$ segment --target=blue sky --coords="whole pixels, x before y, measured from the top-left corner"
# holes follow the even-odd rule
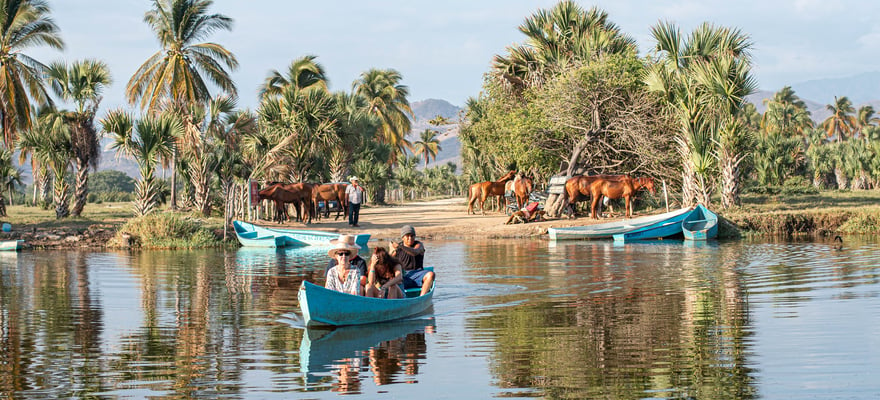
[[[232,75],[239,88],[240,106],[255,108],[257,89],[270,70],[284,70],[294,58],[313,53],[325,67],[333,90],[348,90],[360,73],[372,68],[395,68],[403,74],[403,84],[410,87],[410,101],[439,97],[461,107],[467,98],[479,93],[482,78],[495,54],[504,53],[506,46],[524,39],[516,27],[536,9],[552,7],[557,1],[537,0],[358,1],[234,0],[214,0],[213,11],[235,19],[233,32],[219,32],[210,39],[230,49],[242,64]],[[611,20],[636,39],[643,52],[651,49],[650,27],[661,20],[676,22],[686,33],[703,22],[737,27],[753,37],[754,72],[762,89],[776,90],[784,85],[815,79],[843,77],[880,70],[880,2],[807,0],[721,1],[640,1],[616,0],[579,3],[586,8],[596,5],[609,13]],[[65,53],[40,49],[28,53],[45,63],[61,59],[69,61],[93,57],[109,63],[115,82],[106,92],[102,108],[122,107],[124,86],[137,67],[158,49],[158,43],[142,17],[151,4],[149,0],[48,0],[67,46]]]

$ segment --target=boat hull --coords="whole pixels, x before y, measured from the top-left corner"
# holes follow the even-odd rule
[[[689,212],[679,214],[669,218],[626,232],[613,235],[615,241],[629,242],[629,241],[661,239],[682,234],[682,222]]]
[[[696,206],[692,212],[688,214],[682,222],[682,231],[686,240],[697,241],[702,241],[716,238],[718,233],[718,215],[700,204]]]
[[[588,239],[606,239],[611,238],[615,235],[632,231],[636,229],[685,214],[691,210],[688,207],[666,213],[607,223],[581,226],[577,227],[553,228],[548,228],[548,233],[552,241],[563,240]]]
[[[298,295],[302,316],[306,326],[312,327],[321,326],[338,326],[359,325],[398,320],[419,314],[427,310],[432,305],[433,288],[423,296],[411,297],[400,299],[386,299],[357,296],[332,290],[304,281],[301,286]]]
[[[240,242],[243,246],[254,247],[289,247],[312,246],[332,246],[331,240],[339,239],[340,233],[327,232],[311,230],[302,230],[271,228],[248,223],[241,221],[233,221],[233,225]],[[355,237],[355,243],[362,247],[366,247],[370,238],[370,234],[356,234]],[[274,238],[274,243],[265,238]]]
[[[25,240],[6,240],[4,241],[0,241],[0,251],[18,251],[22,249]]]

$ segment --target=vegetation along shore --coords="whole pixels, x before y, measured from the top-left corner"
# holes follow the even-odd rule
[[[218,31],[232,31],[234,18],[215,11],[211,0],[155,0],[143,18],[158,40],[155,54],[133,71],[110,71],[105,62],[86,54],[75,60],[38,61],[27,55],[38,46],[64,50],[63,32],[52,20],[50,3],[35,0],[1,3],[10,17],[1,21],[0,94],[0,177],[3,183],[0,218],[13,226],[6,238],[22,238],[35,247],[101,247],[185,248],[229,245],[232,219],[250,219],[259,201],[262,215],[272,215],[276,207],[296,207],[313,216],[320,182],[346,182],[355,174],[368,195],[360,227],[382,238],[404,223],[420,226],[422,235],[438,237],[514,237],[543,235],[548,227],[596,223],[588,218],[570,219],[563,214],[574,198],[551,194],[543,206],[549,221],[507,226],[503,214],[467,215],[463,199],[502,176],[531,177],[537,190],[545,190],[554,176],[599,175],[650,177],[664,195],[636,194],[636,211],[643,213],[671,206],[707,205],[725,218],[728,234],[878,233],[877,187],[880,182],[880,118],[869,104],[857,108],[842,92],[827,108],[831,115],[815,122],[805,104],[789,86],[761,102],[762,112],[746,98],[757,91],[750,51],[755,45],[746,31],[706,23],[686,33],[673,23],[661,22],[652,27],[651,54],[641,55],[634,37],[621,30],[604,10],[567,0],[524,17],[522,41],[498,51],[484,77],[482,87],[458,115],[437,115],[424,122],[415,118],[403,74],[393,68],[368,68],[346,90],[332,91],[319,55],[302,54],[283,66],[267,66],[256,110],[238,108],[239,88],[230,76],[240,62],[223,44],[208,41]],[[103,146],[137,163],[137,177],[98,169]],[[439,153],[441,135],[457,135],[461,162],[429,167]],[[126,104],[101,104],[103,91],[119,78],[125,82]],[[309,227],[337,231],[354,230],[342,221],[322,219]],[[265,195],[258,191],[276,182],[283,188]],[[23,184],[24,167],[34,177],[32,185]],[[284,226],[304,226],[300,222],[284,221]]]

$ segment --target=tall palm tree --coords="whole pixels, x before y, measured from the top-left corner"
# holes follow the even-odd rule
[[[871,105],[866,105],[859,108],[857,113],[856,128],[856,132],[863,137],[864,137],[865,141],[869,141],[870,137],[869,132],[870,128],[875,127],[880,123],[880,117],[878,117],[874,109]]]
[[[411,143],[405,138],[411,128],[411,122],[410,118],[413,114],[408,100],[409,90],[407,86],[399,84],[403,76],[397,71],[392,69],[380,70],[375,68],[362,73],[357,81],[353,85],[355,93],[366,99],[368,113],[374,116],[379,122],[379,127],[376,138],[379,142],[389,144],[392,149],[392,156],[388,163],[393,164],[406,149],[411,149]]]
[[[851,102],[846,96],[839,97],[835,96],[834,103],[826,105],[826,109],[832,114],[820,124],[828,137],[836,137],[836,142],[841,142],[855,131],[857,123],[856,117],[853,115],[856,111]]]
[[[22,171],[13,164],[13,153],[8,149],[4,148],[0,148],[0,198],[5,198],[4,193],[8,194],[9,204],[13,206],[14,202],[13,196],[16,186],[22,186]],[[1,213],[0,211],[0,216],[5,216],[5,202],[0,203]]]
[[[420,139],[413,144],[415,155],[424,154],[425,167],[426,169],[431,158],[435,159],[439,151],[442,150],[439,139],[437,137],[438,132],[430,129],[427,129],[420,133]]]
[[[65,218],[69,216],[69,185],[67,181],[67,175],[74,153],[71,130],[65,120],[64,116],[66,112],[46,107],[39,112],[36,122],[32,128],[22,132],[18,144],[20,151],[28,153],[39,159],[40,163],[47,166],[53,172],[54,192],[54,198],[56,218]]]
[[[130,79],[126,87],[126,98],[132,105],[139,103],[140,108],[155,111],[161,108],[176,110],[186,125],[193,120],[185,115],[192,105],[206,105],[211,97],[208,81],[225,93],[235,97],[237,89],[229,74],[238,67],[238,62],[233,54],[220,44],[209,42],[199,42],[218,30],[231,30],[233,19],[221,14],[209,14],[208,8],[213,4],[213,0],[153,0],[153,8],[145,14],[144,21],[152,28],[162,47],[141,65]],[[176,208],[176,177],[177,151],[176,146],[172,153],[171,208]]]
[[[155,177],[155,169],[160,159],[169,157],[174,145],[175,138],[181,135],[184,128],[181,122],[175,115],[168,113],[153,115],[147,115],[137,120],[131,115],[121,110],[115,110],[108,113],[100,122],[104,131],[113,134],[114,140],[113,148],[118,150],[117,155],[126,155],[134,158],[138,165],[141,179],[136,183],[134,209],[136,215],[140,216],[148,214],[157,208],[160,200],[161,183]]]
[[[785,86],[779,91],[775,93],[772,99],[765,99],[764,102],[767,108],[762,119],[762,126],[765,132],[770,133],[778,132],[788,137],[796,136],[803,138],[807,130],[814,126],[805,102],[796,95],[793,89],[789,86]]]
[[[265,82],[260,90],[260,98],[267,95],[274,96],[281,95],[286,88],[293,87],[303,90],[309,90],[313,89],[326,91],[328,87],[328,82],[324,67],[314,60],[318,57],[310,54],[291,61],[285,74],[275,70],[271,71]]]
[[[112,83],[109,67],[103,62],[95,60],[84,60],[68,65],[62,62],[57,62],[50,65],[47,72],[47,80],[54,93],[66,101],[75,102],[76,110],[66,114],[65,118],[70,125],[74,153],[76,172],[74,206],[70,213],[74,216],[80,216],[87,200],[88,188],[89,166],[97,171],[101,150],[99,140],[99,134],[94,125],[95,114],[101,100],[103,90]]]
[[[0,83],[0,121],[3,139],[7,148],[13,148],[18,130],[29,129],[33,124],[31,110],[32,104],[42,104],[52,101],[48,97],[41,78],[46,66],[25,54],[28,49],[38,46],[47,46],[60,50],[64,48],[59,29],[49,15],[51,11],[47,1],[39,0],[0,0]]]

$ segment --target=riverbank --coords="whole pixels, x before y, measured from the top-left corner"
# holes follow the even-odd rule
[[[509,216],[499,212],[490,212],[485,215],[467,215],[465,198],[448,198],[384,206],[365,205],[362,209],[358,228],[349,227],[346,219],[334,220],[332,212],[330,218],[317,221],[309,225],[293,222],[278,224],[265,220],[257,220],[257,224],[299,229],[309,229],[345,233],[370,233],[374,239],[385,240],[398,237],[401,226],[409,224],[415,226],[419,237],[433,239],[523,238],[545,239],[548,228],[586,225],[607,222],[621,218],[618,213],[611,219],[593,220],[584,216],[574,219],[561,219],[523,224],[505,224]],[[741,208],[719,212],[727,222],[728,234],[765,235],[802,235],[867,234],[880,232],[880,193],[866,192],[844,193],[830,192],[820,196],[777,197],[749,197]],[[0,219],[13,225],[13,231],[0,233],[2,239],[23,239],[31,248],[101,248],[107,246],[130,216],[130,206],[127,202],[88,205],[83,217],[54,220],[50,210],[19,206],[9,207],[9,218]],[[222,237],[221,218],[212,218],[202,221],[216,236]],[[655,214],[664,210],[637,210],[636,215]],[[227,242],[235,246],[234,233],[228,232]]]

